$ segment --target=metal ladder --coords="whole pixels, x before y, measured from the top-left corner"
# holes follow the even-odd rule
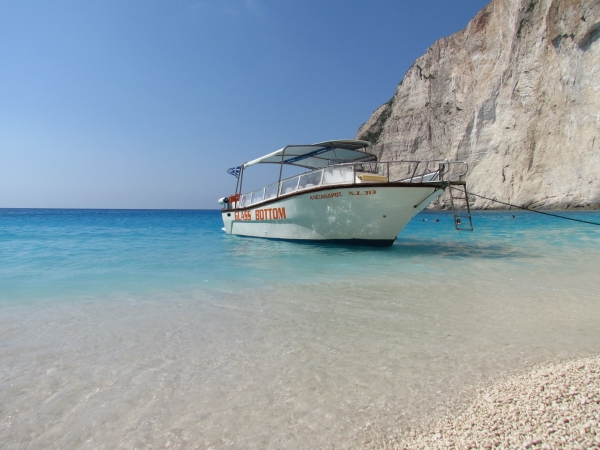
[[[462,181],[456,181],[448,184],[451,203],[451,208],[453,213],[455,229],[459,231],[473,231],[473,225],[468,196],[466,188],[466,182]]]

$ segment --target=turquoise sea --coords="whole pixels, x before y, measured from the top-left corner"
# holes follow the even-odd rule
[[[475,232],[456,232],[447,212],[423,212],[413,219],[390,249],[281,242],[224,235],[219,211],[62,210],[0,209],[0,448],[347,448],[419,422],[425,415],[442,413],[473,386],[544,361],[600,354],[600,228],[521,211],[474,213]],[[567,212],[567,216],[600,223],[600,212]]]

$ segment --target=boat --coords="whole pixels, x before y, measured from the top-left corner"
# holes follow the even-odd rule
[[[362,140],[334,140],[308,145],[291,145],[227,170],[238,179],[234,194],[219,199],[225,232],[230,235],[297,241],[311,241],[389,247],[409,221],[449,188],[456,229],[472,229],[465,179],[468,168],[466,162],[445,160],[397,161],[379,161],[376,155],[367,151],[371,144]],[[279,179],[254,191],[243,193],[244,172],[259,164],[279,164]],[[290,177],[282,178],[284,166],[295,166],[306,171]],[[461,199],[466,202],[466,212],[461,213],[453,206]]]

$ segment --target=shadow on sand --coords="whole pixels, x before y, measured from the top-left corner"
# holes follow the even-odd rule
[[[389,249],[403,256],[416,256],[420,255],[429,256],[454,257],[467,258],[485,258],[489,259],[506,258],[528,258],[537,257],[537,255],[522,250],[510,243],[484,243],[457,241],[452,242],[446,241],[428,240],[400,239]]]
[[[525,251],[510,242],[478,242],[450,241],[435,239],[422,239],[400,238],[392,246],[384,247],[376,247],[361,245],[352,245],[328,242],[310,241],[278,240],[248,237],[232,236],[229,241],[233,246],[232,250],[236,255],[256,253],[269,254],[274,257],[284,254],[292,254],[308,256],[329,255],[336,254],[343,257],[365,256],[373,257],[378,255],[387,259],[427,256],[451,258],[478,258],[493,259],[508,258],[512,259],[525,258],[534,258],[539,256],[529,251]]]

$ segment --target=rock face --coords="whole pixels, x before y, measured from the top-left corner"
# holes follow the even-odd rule
[[[445,158],[464,160],[469,163],[468,190],[484,196],[534,208],[600,208],[600,0],[493,0],[461,31],[436,42],[410,68],[390,101],[380,107],[358,131],[357,138],[373,142],[372,150],[381,160],[400,159],[408,160]],[[497,208],[502,206],[483,199],[473,198],[475,208]],[[445,195],[433,207],[448,206]]]

